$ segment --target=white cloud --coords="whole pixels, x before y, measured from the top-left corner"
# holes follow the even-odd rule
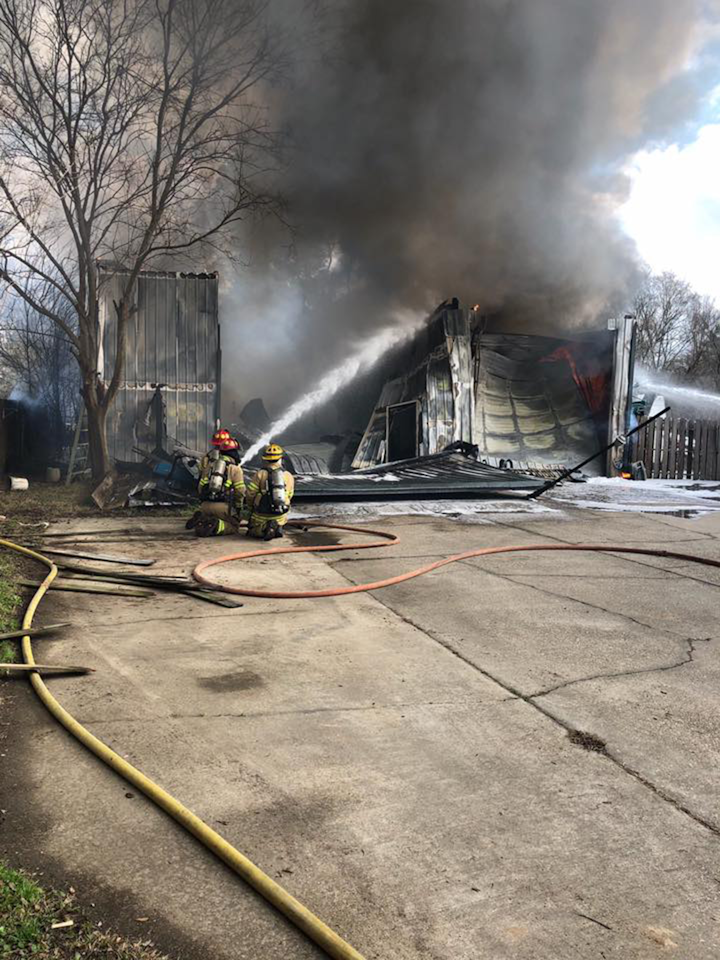
[[[670,270],[685,278],[700,292],[720,299],[720,124],[709,124],[701,128],[695,141],[685,146],[672,145],[664,149],[643,151],[636,155],[627,171],[632,181],[631,196],[619,213],[625,229],[636,242],[641,255],[655,272]]]

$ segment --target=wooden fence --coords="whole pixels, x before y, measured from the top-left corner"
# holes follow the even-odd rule
[[[708,421],[666,417],[653,422],[633,438],[633,461],[644,461],[648,478],[720,480],[720,423]]]

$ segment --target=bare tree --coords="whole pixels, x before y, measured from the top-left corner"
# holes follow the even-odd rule
[[[696,296],[689,284],[671,273],[667,272],[658,275],[648,275],[645,283],[637,295],[634,304],[634,311],[638,321],[638,360],[655,370],[671,370],[682,360],[687,351],[690,338],[690,319],[695,303]]]
[[[107,412],[123,379],[129,315],[138,274],[154,260],[186,256],[204,246],[228,255],[233,225],[246,216],[276,210],[276,200],[262,185],[279,143],[260,104],[267,88],[283,66],[277,43],[268,29],[264,0],[0,0],[0,278],[9,290],[55,324],[71,342],[80,367],[94,477],[100,478],[111,468],[105,430]],[[117,304],[117,357],[108,383],[99,371],[98,290],[98,259],[117,263],[123,290]],[[77,323],[69,325],[65,313],[40,295],[48,288],[70,307]]]
[[[671,373],[683,381],[703,384],[717,388],[720,384],[720,311],[712,298],[701,296],[686,282],[670,272],[649,276],[635,299],[634,308],[638,321],[638,361],[652,369]]]
[[[51,460],[60,456],[69,424],[75,422],[80,409],[79,374],[71,341],[50,319],[39,314],[25,301],[19,298],[5,298],[4,311],[0,318],[0,368],[7,383],[22,392],[34,406],[42,408],[51,433],[45,440],[44,448]],[[49,291],[39,299],[61,313],[69,328],[76,327],[76,320],[69,305],[57,295]]]

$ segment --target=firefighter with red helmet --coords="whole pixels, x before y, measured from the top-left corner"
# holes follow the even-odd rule
[[[270,443],[265,447],[262,458],[265,466],[256,472],[247,484],[248,536],[270,540],[283,535],[283,527],[287,521],[294,490],[294,476],[288,471],[283,469],[282,459],[284,451],[278,444]]]
[[[200,508],[186,524],[186,529],[194,529],[197,536],[215,536],[237,533],[245,497],[245,486],[243,470],[240,464],[239,444],[226,429],[217,429],[212,439],[213,449],[201,460],[200,477],[198,487],[201,503]]]

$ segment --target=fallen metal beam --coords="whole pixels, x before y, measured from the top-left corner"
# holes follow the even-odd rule
[[[185,577],[179,578],[132,572],[110,572],[59,560],[58,565],[69,578],[85,578],[102,583],[111,583],[128,584],[141,587],[145,585],[152,589],[189,596],[227,608],[243,607],[243,604],[218,591],[214,591],[198,586],[196,582]]]
[[[73,625],[69,622],[61,623],[35,627],[24,630],[20,629],[15,631],[0,634],[0,641],[15,639],[20,639],[25,636],[38,637],[49,634]]]
[[[127,597],[149,598],[155,596],[154,592],[150,590],[116,586],[109,584],[86,582],[78,580],[60,580],[56,579],[50,585],[49,589],[54,590],[100,594],[106,594]],[[22,579],[17,581],[20,585],[35,588],[39,587],[41,582]]]
[[[184,584],[193,583],[184,575],[180,576],[146,573],[135,571],[117,571],[97,568],[66,560],[58,560],[55,565],[65,573],[71,573],[86,576],[90,578],[106,579],[111,581],[168,585],[166,584]]]
[[[84,559],[109,563],[113,563],[136,566],[151,566],[158,562],[154,559],[136,559],[125,557],[106,555],[97,555],[80,552],[68,551],[56,549],[43,548],[43,552],[47,554],[79,559]]]
[[[11,673],[34,672],[38,672],[44,674],[85,674],[95,672],[95,668],[73,665],[21,664],[16,664],[0,663],[0,675],[4,670]]]

